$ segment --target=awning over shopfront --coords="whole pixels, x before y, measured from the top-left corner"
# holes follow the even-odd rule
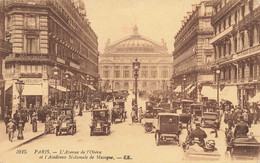
[[[260,102],[260,92],[258,92],[254,97],[248,100],[249,103],[256,103]]]
[[[11,84],[6,84],[5,87],[5,91],[6,91],[13,85]]]
[[[83,85],[88,87],[92,90],[95,91],[96,90],[92,85],[84,84]]]
[[[25,84],[24,87],[22,94],[23,95],[43,95],[43,90],[42,85],[29,85]]]
[[[189,90],[192,86],[192,84],[189,84],[185,89],[185,91]]]
[[[174,92],[181,92],[182,91],[181,86],[179,86],[174,90],[172,91]]]
[[[194,90],[196,87],[196,86],[192,86],[188,92],[186,93],[190,94],[193,90],[194,92]]]
[[[217,89],[214,88],[210,86],[203,86],[201,91],[201,95],[204,97],[208,97],[209,99],[213,99],[217,100]]]
[[[57,90],[64,92],[66,92],[66,88],[63,87],[59,85],[57,85]],[[55,89],[55,86],[51,85],[50,86]],[[70,91],[68,88],[67,91]]]
[[[232,102],[233,105],[237,105],[238,104],[237,95],[237,86],[225,86],[223,90],[220,92],[220,96],[219,99],[222,100],[227,100],[231,102]]]

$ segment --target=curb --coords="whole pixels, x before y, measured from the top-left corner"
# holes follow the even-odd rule
[[[4,154],[5,153],[13,150],[26,144],[44,135],[46,135],[46,132],[44,132],[42,133],[27,140],[26,141],[19,144],[7,150],[6,150],[3,152],[1,153]]]

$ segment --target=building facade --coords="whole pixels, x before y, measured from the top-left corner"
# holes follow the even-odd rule
[[[212,25],[214,28],[214,37],[211,41],[214,47],[214,62],[213,67],[214,70],[220,69],[220,84],[223,87],[232,88],[231,90],[237,101],[237,104],[244,104],[260,92],[260,44],[260,25],[259,27],[260,19],[260,2],[257,0],[215,0],[213,5],[214,7],[214,14],[211,21]],[[215,74],[215,82],[217,79],[217,74]]]
[[[91,27],[89,22],[86,17],[86,12],[84,8],[84,3],[79,0],[7,0],[5,4],[6,13],[5,17],[6,33],[6,39],[10,41],[13,45],[13,53],[6,57],[4,64],[5,69],[4,74],[5,83],[6,102],[11,108],[16,108],[19,101],[18,94],[15,84],[19,77],[25,84],[22,94],[23,98],[23,106],[36,105],[53,104],[54,98],[61,100],[65,98],[64,93],[68,93],[72,96],[82,96],[87,75],[96,81],[98,77],[98,48],[97,37]],[[58,66],[58,74],[54,75],[53,68]],[[67,79],[65,74],[69,74],[71,79]]]
[[[162,38],[162,43],[157,43],[143,36],[138,33],[138,28],[135,26],[133,30],[133,34],[113,43],[108,40],[103,54],[100,55],[99,70],[100,75],[102,80],[102,89],[107,90],[111,89],[116,90],[134,90],[134,84],[133,61],[137,58],[141,65],[139,70],[138,87],[139,90],[165,90],[169,88],[169,81],[171,77],[172,69],[172,57],[167,51],[166,44]]]
[[[11,43],[7,42],[5,38],[5,19],[4,0],[1,0],[0,3],[0,116],[3,118],[5,112],[4,111],[4,89],[5,83],[3,79],[2,66],[3,59],[10,53],[12,52],[12,47]]]
[[[187,15],[182,22],[182,26],[179,31],[175,36],[174,48],[173,55],[173,70],[174,87],[178,87],[173,91],[177,92],[181,92],[193,99],[200,101],[201,99],[201,90],[203,85],[207,85],[213,82],[213,75],[210,69],[210,63],[213,58],[213,47],[209,42],[213,36],[213,29],[211,25],[212,7],[212,0],[202,0],[198,5],[192,5],[192,12],[188,12]]]

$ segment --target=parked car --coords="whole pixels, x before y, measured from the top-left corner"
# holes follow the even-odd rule
[[[76,133],[76,121],[74,117],[75,117],[75,115],[74,111],[72,107],[67,107],[65,108],[61,108],[59,114],[59,116],[56,128],[56,136],[58,136],[64,133],[73,135],[74,134]]]
[[[98,134],[102,134],[109,135],[109,134],[111,130],[111,123],[109,117],[109,110],[107,109],[95,109],[97,110],[92,110],[92,121],[90,127],[90,136],[92,136]]]
[[[155,140],[157,146],[161,144],[161,142],[170,141],[177,142],[180,146],[179,137],[180,135],[182,130],[181,129],[179,121],[179,114],[173,113],[158,113],[158,123],[156,127]]]

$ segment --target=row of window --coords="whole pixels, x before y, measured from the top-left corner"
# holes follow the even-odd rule
[[[151,71],[151,76],[148,75],[148,71],[141,71],[140,77],[143,78],[157,78],[158,76],[157,71]],[[104,78],[108,78],[112,77],[110,75],[110,71],[106,70],[104,71],[103,72],[103,76]],[[130,72],[131,71],[123,71],[123,78],[129,78],[131,77]],[[168,75],[169,77],[168,71],[161,71],[161,78],[168,78]],[[114,73],[114,77],[117,78],[121,78],[121,74],[119,70],[115,70]],[[134,77],[134,71],[132,74],[132,77]]]
[[[239,35],[240,39],[240,43],[238,37],[238,36],[236,36],[233,38],[232,38],[228,41],[221,44],[216,45],[216,47],[214,47],[218,49],[217,51],[215,48],[215,51],[216,57],[221,58],[222,56],[226,56],[227,54],[231,54],[231,51],[232,45],[234,49],[234,52],[238,53],[237,52],[246,48],[247,48],[246,45],[249,45],[247,46],[252,47],[254,43],[254,37],[258,37],[256,41],[260,42],[260,27],[257,27],[257,33],[254,32],[254,28],[249,28],[251,29],[246,30],[247,34],[246,36],[245,31],[242,32],[237,35]],[[233,45],[231,44],[231,39],[234,39],[233,40]],[[237,48],[240,46],[240,49]],[[247,43],[246,41],[247,39]]]
[[[250,62],[246,68],[246,63],[245,63],[238,65],[238,68],[235,66],[221,69],[221,78],[222,80],[243,79],[247,77],[251,78],[255,78],[260,75],[260,66],[259,62],[258,65]],[[246,69],[247,68],[248,68],[248,73],[246,77]],[[258,71],[258,75],[257,73]]]
[[[254,3],[253,0],[250,0],[248,4],[242,5],[240,9],[234,11],[236,12],[232,13],[228,16],[221,22],[217,25],[214,27],[215,35],[216,35],[232,25],[237,24],[239,20],[242,20],[245,15],[246,12],[245,12],[247,8],[250,12],[250,13],[253,12]],[[225,4],[229,1],[227,0],[222,0],[224,1],[215,7],[215,11],[217,12],[221,9],[222,5],[223,2]],[[241,14],[241,18],[240,16]]]

